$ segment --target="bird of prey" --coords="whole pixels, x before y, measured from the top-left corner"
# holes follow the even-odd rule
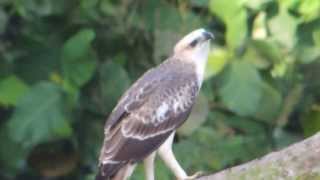
[[[172,151],[172,145],[175,132],[178,127],[188,118],[202,83],[205,68],[210,48],[210,40],[214,38],[211,33],[203,29],[198,29],[183,37],[175,46],[172,56],[156,67],[151,69],[144,74],[125,92],[110,115],[105,125],[105,136],[100,155],[97,175],[95,180],[124,180],[130,177],[137,163],[143,161],[145,168],[146,180],[154,180],[154,160],[157,152],[161,158],[179,180],[186,179],[193,179],[197,174],[193,176],[188,176],[176,159]]]

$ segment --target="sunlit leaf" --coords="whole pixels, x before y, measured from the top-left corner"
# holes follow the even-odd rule
[[[11,75],[13,76],[6,77],[6,78],[1,80],[0,83],[0,104],[7,106],[10,105],[16,105],[17,101],[27,92],[28,88],[28,86],[21,80],[16,77],[17,76]]]
[[[302,0],[299,6],[299,11],[304,19],[304,21],[311,21],[318,17],[319,17],[320,13],[320,1],[318,0]]]
[[[266,13],[264,12],[260,12],[255,18],[254,20],[252,32],[252,38],[255,39],[265,39],[267,36],[266,18]]]
[[[211,0],[209,6],[211,12],[215,14],[225,22],[228,22],[230,19],[235,18],[234,15],[239,15],[237,14],[244,10],[243,6],[244,7],[246,1],[244,0],[234,1],[234,3],[230,3],[226,1],[222,0]]]
[[[283,77],[286,73],[288,70],[288,62],[287,62],[284,60],[280,62],[275,64],[272,69],[271,72],[272,77],[276,78]]]
[[[269,67],[272,63],[269,59],[256,49],[257,47],[254,46],[250,44],[250,45],[246,50],[244,55],[244,59],[249,62],[257,68],[260,69],[265,69]]]
[[[283,55],[279,46],[275,41],[267,40],[252,40],[250,43],[250,48],[254,48],[257,54],[258,52],[261,56],[261,58],[265,59],[271,62],[281,62],[279,61],[283,60]]]
[[[280,9],[280,12],[274,17],[268,21],[268,25],[272,35],[275,39],[283,45],[288,48],[292,48],[295,44],[296,43],[296,39],[295,35],[298,22],[298,20],[291,15],[290,15],[286,9]]]
[[[252,9],[257,10],[263,9],[261,8],[267,3],[271,1],[269,0],[247,0],[245,4],[246,6]]]
[[[39,143],[57,138],[66,137],[70,136],[72,134],[72,130],[68,121],[66,121],[66,117],[63,110],[63,98],[62,93],[60,88],[53,84],[47,82],[43,82],[38,84],[31,88],[27,94],[19,101],[12,117],[8,122],[8,129],[10,136],[15,142],[19,143],[25,147],[31,147]]]
[[[247,16],[246,11],[243,10],[238,14],[234,16],[237,17],[227,22],[227,30],[226,37],[228,45],[233,49],[238,47],[242,44],[245,39],[247,35]]]
[[[313,32],[313,38],[315,43],[318,48],[320,48],[320,30],[317,30]]]
[[[278,3],[281,8],[292,9],[297,8],[299,4],[301,1],[302,0],[277,0]]]
[[[246,10],[244,7],[245,0],[234,1],[233,3],[223,0],[211,0],[209,6],[211,12],[215,14],[224,21],[227,30],[226,35],[226,39],[228,46],[232,49],[234,49],[241,45],[245,39],[247,35],[247,14]]]
[[[226,49],[215,47],[210,53],[208,59],[205,72],[205,79],[207,79],[211,77],[220,73],[224,68],[228,61],[229,55]]]
[[[243,116],[247,115],[251,115],[255,113],[260,107],[259,106],[260,99],[262,95],[261,79],[259,74],[256,69],[252,65],[247,62],[243,61],[236,61],[231,64],[230,70],[225,74],[225,79],[220,91],[221,98],[223,103],[230,109],[238,114]]]

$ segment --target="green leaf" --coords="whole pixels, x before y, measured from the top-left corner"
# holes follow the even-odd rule
[[[295,133],[286,131],[286,130],[280,128],[276,128],[273,133],[274,144],[277,149],[281,149],[290,145],[296,142],[302,141],[303,139],[303,137]]]
[[[251,115],[255,113],[258,110],[259,106],[260,99],[262,95],[262,89],[261,85],[262,81],[258,72],[254,67],[254,66],[249,63],[245,61],[236,61],[231,64],[230,70],[225,74],[225,79],[221,88],[219,91],[221,96],[222,102],[231,110],[242,116]]]
[[[303,18],[305,22],[311,21],[319,17],[320,15],[320,1],[318,0],[302,0],[299,6],[299,11],[302,15]]]
[[[72,83],[77,87],[80,87],[86,83],[92,76],[95,70],[96,66],[96,59],[91,49],[91,43],[95,37],[94,31],[90,29],[83,29],[66,41],[63,47],[62,54],[62,63],[63,73],[65,78]]]
[[[228,46],[232,49],[234,49],[241,45],[245,39],[247,34],[247,13],[245,8],[244,7],[245,0],[234,1],[233,3],[223,0],[211,0],[209,6],[210,9],[212,13],[217,15],[220,19],[222,19],[226,26],[227,31],[226,34],[226,39]]]
[[[238,131],[242,134],[253,135],[264,135],[264,128],[262,124],[257,122],[258,121],[253,121],[248,119],[237,116],[232,116],[225,119],[224,120],[227,125],[228,123],[228,126],[233,128]]]
[[[114,106],[115,106],[117,102],[120,97],[129,86],[130,84],[130,80],[128,75],[126,71],[118,64],[111,62],[105,62],[100,68],[100,83],[102,98],[102,104],[104,104],[104,109],[105,107],[106,111],[111,111]]]
[[[211,77],[220,73],[224,68],[228,62],[229,58],[229,55],[226,49],[220,48],[215,47],[210,53],[208,59],[205,72],[205,79],[207,79]]]
[[[58,138],[68,137],[72,134],[72,130],[70,124],[66,121],[66,117],[63,110],[63,98],[61,89],[55,85],[51,83],[47,82],[43,82],[38,84],[31,88],[27,94],[19,101],[11,119],[8,121],[8,125],[10,136],[15,142],[19,143],[25,147],[31,147],[42,142]]]
[[[260,100],[260,106],[258,109],[258,110],[255,115],[256,118],[262,120],[266,121],[271,123],[276,121],[274,121],[278,114],[279,114],[282,103],[282,98],[280,93],[270,85],[267,83],[262,83],[262,97]]]
[[[22,147],[20,143],[15,142],[10,139],[7,127],[3,125],[0,129],[0,139],[1,143],[0,150],[0,154],[1,170],[7,175],[15,175],[19,172],[20,172],[24,165],[26,156],[27,156],[28,150]]]
[[[271,62],[279,62],[283,59],[283,55],[281,51],[281,49],[277,43],[271,40],[267,40],[269,39],[265,40],[254,40],[250,41],[250,46],[252,49],[253,47],[255,51],[261,55],[261,58],[263,58]]]
[[[211,0],[209,6],[210,9],[212,13],[216,14],[217,16],[225,22],[227,22],[240,12],[243,11],[243,8],[245,4],[245,0],[242,0],[236,1],[233,3],[228,2],[223,0]]]
[[[178,130],[178,133],[182,135],[188,136],[190,135],[206,121],[209,112],[209,108],[208,101],[205,95],[201,93],[198,96],[194,106],[188,119]]]
[[[110,1],[106,0],[102,0],[104,1],[101,1],[99,6],[100,6],[101,13],[102,11],[105,15],[114,16],[118,15],[119,6],[114,5],[114,3]]]
[[[83,9],[90,9],[96,7],[98,3],[98,0],[81,0],[80,3],[80,4]]]
[[[262,8],[263,6],[271,0],[247,0],[245,4],[247,8],[248,7],[252,9],[257,10],[263,9]]]
[[[280,7],[280,8],[293,9],[297,8],[299,4],[301,1],[302,0],[279,0],[277,1]]]
[[[245,10],[243,10],[238,14],[231,20],[228,21],[226,25],[227,25],[227,29],[226,36],[227,43],[230,48],[233,49],[237,48],[243,44],[243,42],[247,36],[247,14]]]
[[[303,118],[302,122],[303,132],[304,130],[304,135],[308,137],[309,136],[311,136],[316,133],[320,131],[320,110],[310,110],[307,115]]]
[[[289,14],[287,10],[283,8],[284,9],[280,9],[280,11],[277,16],[274,17],[268,21],[268,25],[273,38],[274,38],[284,46],[287,48],[291,49],[295,44],[296,43],[296,39],[295,35],[298,22],[298,19],[294,18],[293,16]]]
[[[50,15],[53,11],[53,2],[50,0],[44,0],[40,1],[34,0],[16,0],[14,4],[20,15],[25,18],[33,18],[31,17],[35,15],[38,16],[46,16]]]
[[[294,53],[296,57],[299,61],[300,62],[304,64],[308,64],[313,62],[319,59],[320,57],[320,52],[318,47],[317,46],[303,45],[299,45],[294,52]]]
[[[315,30],[313,33],[313,39],[315,44],[319,49],[320,47],[320,30],[318,29],[319,30]]]
[[[28,89],[28,87],[22,80],[18,79],[15,75],[12,75],[0,81],[0,104],[7,106],[10,105],[16,105],[17,101],[25,94]]]
[[[267,36],[266,18],[267,15],[266,12],[262,11],[256,16],[253,23],[252,32],[252,38],[255,39],[265,39]]]
[[[81,117],[82,121],[78,124],[79,128],[83,130],[77,132],[77,136],[82,140],[78,142],[79,144],[80,149],[79,149],[83,156],[81,158],[82,162],[84,162],[87,164],[96,164],[97,158],[97,156],[100,152],[104,137],[104,127],[101,121],[102,120],[98,120],[94,119],[97,117],[89,116],[86,113],[86,117],[82,118]]]
[[[44,80],[48,80],[52,73],[56,73],[60,71],[60,65],[59,60],[61,52],[56,42],[50,41],[44,44],[37,41],[27,38],[22,40],[23,41],[19,48],[23,52],[19,52],[24,55],[18,58],[14,58],[14,70],[15,74],[29,84],[33,84],[39,81]]]
[[[245,58],[242,58],[249,62],[257,68],[260,69],[266,69],[271,66],[271,64],[270,60],[265,57],[267,56],[263,56],[258,50],[257,51],[255,46],[249,45],[247,48],[243,57]]]

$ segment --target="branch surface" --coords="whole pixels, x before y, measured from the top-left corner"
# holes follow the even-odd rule
[[[211,175],[205,176],[198,178],[198,180],[261,180],[259,179],[268,180],[312,180],[320,180],[320,132],[315,135],[302,141],[292,145],[282,150],[275,152],[273,152],[263,157],[238,166],[227,169]]]

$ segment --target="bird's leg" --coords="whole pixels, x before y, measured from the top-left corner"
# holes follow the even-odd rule
[[[136,164],[129,164],[131,165],[127,165],[127,167],[126,172],[125,170],[124,180],[128,180],[132,174],[136,166]]]
[[[144,161],[145,176],[146,180],[153,180],[155,179],[154,170],[154,162],[156,153],[154,152],[148,156]]]
[[[165,163],[171,170],[175,175],[177,179],[181,180],[192,179],[193,179],[199,176],[201,174],[197,173],[195,175],[189,176],[188,176],[179,164],[176,159],[172,151],[172,145],[175,133],[172,133],[164,143],[164,144],[161,145],[158,151],[159,154],[161,158]]]

